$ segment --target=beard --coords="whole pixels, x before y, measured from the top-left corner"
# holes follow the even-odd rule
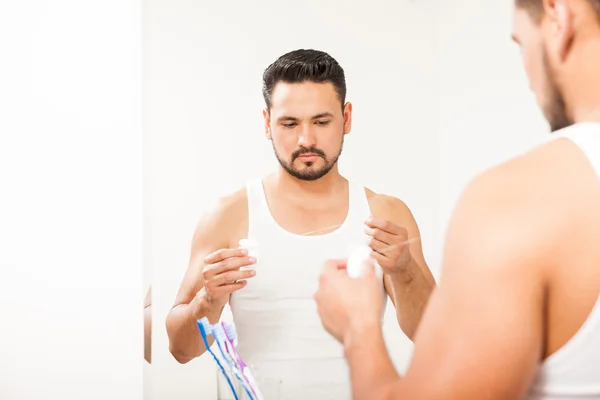
[[[543,55],[543,63],[546,82],[546,100],[542,107],[543,113],[550,126],[550,131],[553,132],[563,129],[573,124],[568,117],[566,104],[562,93],[557,83],[553,69],[550,64],[549,58],[544,48]]]
[[[300,180],[307,181],[314,181],[319,179],[329,173],[336,164],[342,152],[343,144],[343,137],[340,145],[340,149],[335,157],[329,158],[322,150],[315,147],[307,148],[301,148],[295,151],[291,156],[289,161],[287,162],[282,159],[275,148],[275,144],[272,143],[275,155],[282,168],[290,175]],[[294,163],[299,156],[308,153],[312,153],[321,157],[323,161],[323,165],[317,168],[312,161],[308,162],[301,162],[304,164],[304,168],[300,167],[301,168],[296,167]]]

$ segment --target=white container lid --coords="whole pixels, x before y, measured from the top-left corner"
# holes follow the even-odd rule
[[[240,248],[246,249],[248,252],[248,256],[258,259],[259,255],[259,244],[256,240],[248,239],[240,239],[239,244]]]

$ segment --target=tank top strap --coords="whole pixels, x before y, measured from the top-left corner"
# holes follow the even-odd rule
[[[346,224],[349,229],[353,231],[351,237],[354,244],[362,244],[367,243],[369,238],[364,230],[366,220],[371,215],[371,211],[368,200],[365,186],[355,182],[349,181],[349,200],[350,206],[348,220]],[[378,263],[376,263],[375,271],[377,276],[380,278],[382,293],[385,300],[386,296],[384,289],[383,271]]]
[[[598,177],[600,178],[600,123],[578,123],[555,133],[553,138],[564,138],[568,139],[578,146],[585,155]]]
[[[262,179],[260,177],[247,181],[246,185],[248,208],[248,239],[255,239],[259,227],[263,226],[265,221],[271,219],[271,216],[263,186]]]
[[[349,180],[349,213],[348,217],[353,223],[357,223],[363,224],[369,216],[370,216],[371,212],[366,193],[366,190],[364,186],[358,183]]]

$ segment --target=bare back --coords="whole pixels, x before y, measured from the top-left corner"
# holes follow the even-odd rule
[[[426,399],[555,399],[600,398],[600,234],[600,124],[579,124],[554,136],[545,144],[484,173],[472,181],[459,200],[447,233],[441,281],[431,299],[416,337],[412,364],[397,391],[405,396]]]
[[[555,184],[563,189],[550,203],[555,205],[557,212],[546,216],[562,232],[553,239],[549,252],[556,253],[556,260],[547,266],[548,271],[544,321],[545,329],[543,360],[531,385],[529,395],[530,399],[558,399],[591,396],[600,397],[600,157],[600,124],[582,124],[562,131],[543,151],[547,161],[560,159],[555,168]]]
[[[598,299],[600,292],[600,178],[587,156],[576,144],[567,138],[556,137],[548,143],[508,165],[503,173],[513,177],[515,184],[514,190],[524,192],[536,190],[538,194],[524,195],[532,204],[523,204],[523,220],[531,227],[526,233],[533,238],[538,252],[544,254],[540,259],[540,279],[544,280],[545,291],[544,298],[544,343],[542,359],[546,359],[564,346],[576,333],[589,316]],[[600,147],[595,151],[600,157]]]
[[[562,227],[563,233],[553,240],[557,255],[556,264],[548,266],[548,284],[546,318],[546,333],[544,359],[560,350],[579,330],[590,315],[600,293],[600,180],[581,150],[565,139],[548,145],[554,147],[548,152],[560,154],[564,176],[556,181],[572,180],[563,196],[572,203],[566,207],[560,207],[564,212],[547,218],[556,218],[557,226]]]

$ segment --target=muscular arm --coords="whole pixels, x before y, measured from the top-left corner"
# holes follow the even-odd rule
[[[372,207],[374,216],[385,219],[407,230],[409,239],[414,238],[420,239],[409,243],[409,248],[411,257],[406,268],[401,273],[390,276],[386,274],[384,280],[386,290],[396,309],[396,313],[399,325],[408,338],[412,340],[416,331],[436,283],[424,257],[420,237],[420,231],[413,215],[404,202],[392,197],[379,195],[373,202]]]
[[[551,261],[538,258],[540,244],[536,242],[542,235],[534,226],[542,226],[532,219],[531,208],[514,199],[498,197],[495,179],[476,182],[468,189],[459,203],[449,228],[443,261],[444,275],[440,285],[435,290],[415,339],[415,349],[412,362],[405,377],[401,379],[394,370],[376,327],[372,327],[353,332],[353,339],[344,344],[352,375],[355,399],[491,399],[518,399],[526,392],[542,354],[543,342],[543,317],[545,282],[540,266]],[[365,362],[370,356],[379,360]],[[521,223],[526,218],[529,224]]]
[[[186,363],[203,354],[206,350],[197,326],[197,320],[207,316],[210,323],[215,323],[219,320],[224,307],[213,308],[206,300],[201,291],[204,287],[202,272],[204,267],[204,258],[212,252],[229,246],[229,235],[228,228],[232,224],[227,220],[231,218],[232,208],[231,201],[222,200],[214,211],[206,213],[199,222],[193,237],[189,264],[181,285],[176,297],[175,304],[167,316],[166,327],[169,339],[170,352],[179,363]],[[214,342],[211,336],[208,340],[209,346]]]

